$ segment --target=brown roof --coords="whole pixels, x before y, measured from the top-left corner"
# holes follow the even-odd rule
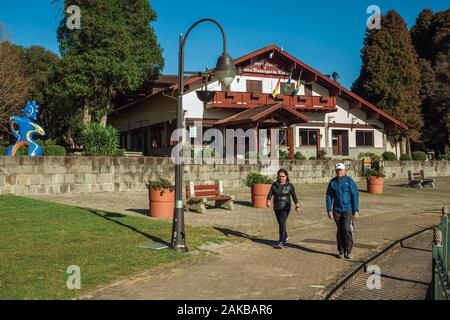
[[[284,122],[287,124],[302,123],[309,122],[309,118],[290,107],[284,105],[280,103],[276,104],[265,105],[249,109],[248,109],[236,114],[218,121],[214,124],[219,125],[232,125],[244,123],[264,122],[266,120],[270,117],[275,118],[279,122]]]

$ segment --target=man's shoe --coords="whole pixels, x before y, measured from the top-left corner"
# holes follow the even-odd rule
[[[289,237],[287,237],[283,243],[285,245],[286,245],[289,239]]]
[[[350,252],[349,252],[345,254],[345,259],[352,259],[353,258],[353,254]]]
[[[278,244],[273,247],[276,249],[283,249],[284,247],[282,242],[279,242]]]
[[[338,258],[343,259],[345,258],[344,253],[339,253],[338,256]]]

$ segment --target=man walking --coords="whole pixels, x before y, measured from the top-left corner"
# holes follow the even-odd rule
[[[354,224],[353,219],[357,221],[359,210],[359,194],[357,186],[351,177],[346,176],[345,171],[345,165],[342,163],[338,163],[335,168],[336,176],[329,183],[326,194],[326,206],[329,219],[334,220],[337,226],[337,245],[340,258],[351,259],[353,258],[352,252],[354,237]]]

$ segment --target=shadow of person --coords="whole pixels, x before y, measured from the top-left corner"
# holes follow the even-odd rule
[[[255,243],[256,243],[273,247],[279,242],[275,240],[262,239],[252,236],[239,231],[218,227],[213,227],[218,231],[222,233],[226,236],[233,236],[248,239]],[[327,256],[337,257],[337,255],[331,253],[325,252],[310,248],[301,245],[290,243],[286,243],[285,247],[296,249],[309,253],[318,254],[329,255]]]
[[[149,209],[139,209],[129,208],[131,209],[127,209],[127,211],[137,213],[145,216],[149,216]]]
[[[88,211],[97,216],[107,220],[116,224],[123,227],[128,228],[128,229],[141,235],[154,242],[158,242],[166,245],[169,246],[170,244],[162,239],[152,235],[139,230],[136,228],[132,226],[126,224],[113,218],[120,218],[125,217],[124,215],[116,213],[112,213],[106,212],[104,215],[92,209],[85,209]]]
[[[242,206],[253,207],[251,202],[248,201],[236,200],[235,199],[234,204]]]

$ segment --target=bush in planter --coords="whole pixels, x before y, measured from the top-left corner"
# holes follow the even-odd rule
[[[274,181],[270,178],[260,173],[260,172],[253,171],[248,173],[245,181],[245,185],[248,187],[250,187],[255,184],[272,184]]]
[[[414,160],[421,161],[425,161],[427,160],[427,156],[425,152],[421,151],[416,151],[412,153],[412,159]]]
[[[407,154],[403,154],[400,156],[400,160],[403,161],[410,161],[412,160],[411,156],[410,156]]]
[[[372,168],[365,170],[364,174],[367,179],[370,179],[372,177],[381,178],[379,177],[384,178],[385,176],[382,172]]]
[[[169,181],[165,179],[161,178],[159,180],[153,181],[148,181],[146,184],[147,189],[169,189],[172,191],[174,190],[175,186]]]
[[[297,160],[304,160],[308,159],[300,152],[298,151],[294,154],[294,158]]]
[[[361,153],[358,155],[358,159],[362,160],[364,158],[370,158],[372,162],[382,161],[382,157],[379,155],[372,152],[364,152],[366,153]]]
[[[382,154],[383,160],[388,161],[396,161],[396,157],[395,153],[387,151]]]
[[[7,149],[8,148],[4,146],[0,146],[0,156],[2,156],[6,153]]]
[[[447,153],[443,155],[440,156],[441,160],[445,160],[450,161],[450,152],[448,153]]]
[[[312,156],[308,159],[311,160],[316,160],[318,159],[314,156]]]
[[[252,206],[256,208],[266,208],[266,202],[267,196],[270,190],[273,180],[259,172],[249,172],[246,178],[245,183],[246,186],[251,187]]]

